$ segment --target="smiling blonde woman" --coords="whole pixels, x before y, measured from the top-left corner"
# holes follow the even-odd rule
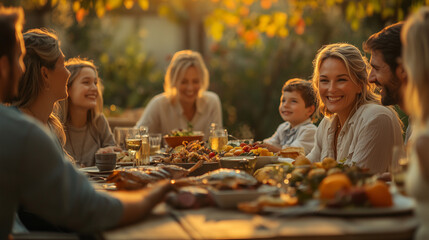
[[[187,129],[189,124],[193,125],[193,130],[202,131],[207,139],[209,135],[210,124],[215,123],[221,127],[222,125],[222,116],[220,99],[216,93],[207,91],[209,84],[209,74],[201,55],[197,52],[189,50],[184,50],[175,53],[167,70],[164,81],[164,93],[158,94],[148,103],[143,114],[135,127],[146,126],[149,128],[149,132],[166,134],[175,129]]]
[[[375,95],[368,81],[368,67],[367,62],[358,49],[352,45],[343,43],[326,45],[320,49],[314,61],[313,84],[316,90],[320,104],[318,109],[326,116],[319,125],[316,134],[315,146],[307,157],[313,162],[321,161],[325,158],[329,157],[347,165],[356,165],[363,168],[367,168],[374,173],[387,171],[391,161],[393,146],[402,144],[401,126],[397,117],[391,109],[380,105],[379,96]]]

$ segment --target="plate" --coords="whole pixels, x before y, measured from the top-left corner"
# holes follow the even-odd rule
[[[264,207],[263,211],[267,213],[283,216],[291,216],[309,214],[314,214],[328,216],[350,217],[371,216],[383,216],[390,215],[407,214],[412,212],[414,208],[414,201],[410,198],[403,196],[399,194],[393,194],[393,201],[394,205],[391,207],[378,207],[380,208],[372,207],[373,208],[367,207],[343,208],[327,208],[325,207],[321,208],[318,200],[313,200],[309,201],[306,205],[302,206],[290,207]]]
[[[393,194],[393,206],[389,207],[357,208],[336,209],[334,208],[323,208],[319,209],[316,213],[320,215],[339,216],[370,216],[391,215],[411,213],[414,208],[414,203],[413,199],[404,196],[400,194]]]
[[[203,162],[203,164],[198,168],[196,170],[189,174],[189,176],[199,176],[211,171],[213,171],[220,168],[219,162]],[[195,165],[195,163],[176,163],[172,164],[183,168],[188,169]],[[162,163],[165,164],[167,163]]]
[[[238,203],[243,202],[248,202],[254,200],[256,200],[259,196],[272,194],[276,192],[278,188],[270,186],[262,187],[257,189],[253,189],[249,190],[247,189],[233,190],[218,190],[214,188],[208,188],[216,203],[219,207],[224,208],[236,208]]]
[[[133,162],[117,162],[116,164],[120,166],[133,166]]]
[[[79,170],[86,173],[91,174],[109,174],[113,172],[113,170],[109,171],[100,171],[96,166],[92,166],[90,167],[80,168]]]

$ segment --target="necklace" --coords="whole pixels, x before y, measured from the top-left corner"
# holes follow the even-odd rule
[[[83,164],[81,163],[83,159],[82,160],[83,152],[84,148],[87,134],[88,130],[88,126],[86,125],[85,131],[81,147],[80,156],[79,154],[79,159],[75,159],[76,163],[78,163]],[[67,134],[67,141],[68,139],[70,141],[70,145],[72,150],[72,153],[75,158],[77,157],[77,155],[74,148],[73,144],[72,139],[70,136],[69,129],[70,128],[69,126],[66,132]]]

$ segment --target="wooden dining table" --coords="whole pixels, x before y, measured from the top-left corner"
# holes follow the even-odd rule
[[[293,239],[308,240],[313,239],[322,240],[327,239],[331,240],[344,239],[350,240],[357,239],[379,239],[393,240],[412,239],[418,224],[416,219],[412,213],[386,216],[370,216],[348,217],[309,215],[297,215],[287,216],[268,214],[250,214],[241,212],[235,209],[224,209],[212,207],[190,210],[178,210],[169,208],[166,204],[162,203],[156,207],[151,215],[141,222],[125,227],[114,229],[101,233],[103,239],[212,239]]]

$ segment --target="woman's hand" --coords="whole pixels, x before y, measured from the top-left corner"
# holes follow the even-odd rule
[[[122,150],[121,148],[114,146],[108,146],[110,147],[106,147],[98,149],[96,153],[106,153],[121,152]]]

